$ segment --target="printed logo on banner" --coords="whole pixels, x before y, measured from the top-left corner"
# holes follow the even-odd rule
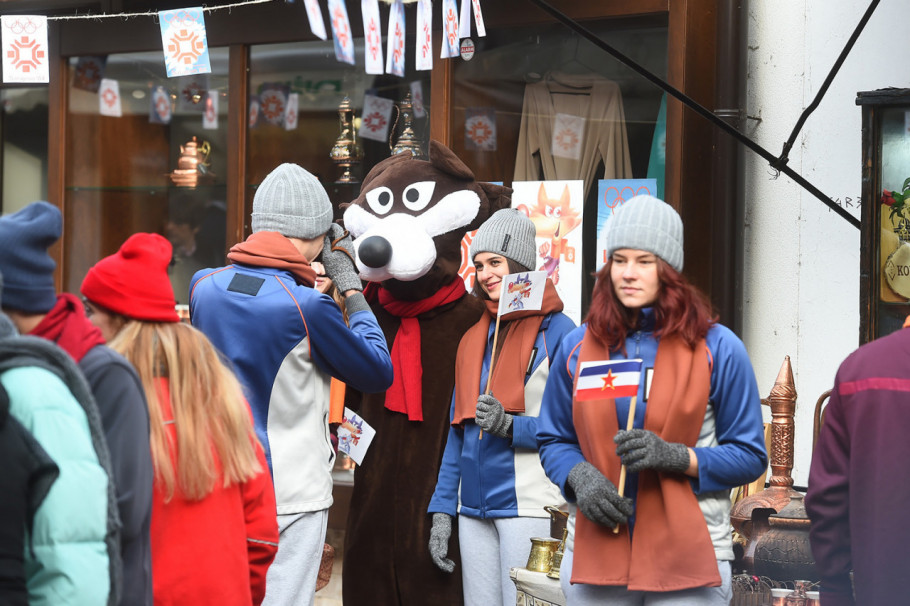
[[[258,97],[252,96],[249,101],[249,108],[248,127],[251,129],[257,126],[259,120],[260,112],[260,102]]]
[[[361,127],[359,133],[361,138],[385,142],[387,141],[388,132],[393,106],[392,100],[365,94],[362,115]]]
[[[91,92],[97,92],[100,86],[100,82],[103,77],[107,58],[104,56],[83,56],[78,59],[74,74],[73,87]]]
[[[553,156],[576,160],[580,159],[582,147],[585,122],[585,118],[557,112],[554,122],[551,152]]]
[[[465,286],[468,291],[472,291],[476,278],[476,272],[473,264],[469,256],[470,246],[478,230],[473,230],[466,233],[461,242],[462,260],[458,274],[464,280]]]
[[[276,83],[262,84],[260,95],[260,109],[262,117],[267,123],[283,127],[287,104],[288,86]]]
[[[167,72],[167,76],[171,77],[211,72],[202,7],[193,7],[159,12],[159,21]]]
[[[412,105],[414,112],[414,116],[417,118],[422,118],[426,116],[426,113],[423,101],[422,82],[420,81],[413,81],[410,86],[412,101]]]
[[[537,234],[536,241],[538,248],[538,270],[545,271],[556,287],[565,306],[564,312],[578,324],[581,320],[582,260],[583,180],[513,182],[512,206],[527,214],[535,225]]]
[[[208,91],[205,101],[205,108],[203,113],[202,124],[203,129],[210,130],[218,130],[218,95],[217,91]]]
[[[3,81],[9,83],[49,83],[47,29],[47,21],[45,16],[22,15],[3,15],[0,19],[0,28],[2,28]]]
[[[314,35],[323,40],[327,40],[327,34],[322,14],[318,0],[304,0],[304,2],[311,31]]]
[[[209,86],[209,78],[208,74],[198,74],[194,75],[181,77],[178,82],[177,109],[182,112],[195,113],[202,113],[205,108],[204,102]]]
[[[595,262],[596,270],[600,270],[606,262],[606,237],[609,220],[615,210],[631,198],[638,195],[649,195],[656,196],[657,188],[657,179],[615,179],[598,181],[598,201],[596,255]]]
[[[388,30],[388,49],[386,59],[386,72],[404,78],[405,64],[404,48],[405,44],[404,38],[405,34],[405,17],[403,4],[401,0],[395,0],[394,4],[391,6]]]
[[[416,48],[416,70],[432,70],[432,4],[431,0],[419,0],[417,11],[417,35],[415,36]]]
[[[284,128],[289,131],[297,129],[298,123],[299,99],[299,93],[291,93],[288,97],[287,108],[284,120]]]
[[[366,73],[371,74],[384,74],[381,40],[378,0],[362,0],[361,5],[365,42],[365,55]]]
[[[459,46],[459,31],[458,12],[456,0],[443,0],[442,9],[444,36],[441,48],[441,58],[450,58],[459,56],[460,51]]]
[[[465,150],[496,151],[497,147],[496,125],[495,110],[491,108],[466,108],[465,133]]]
[[[345,4],[343,0],[328,0],[328,6],[331,19],[331,25],[333,33],[333,41],[336,58],[339,61],[354,65],[355,61],[354,56],[354,45],[348,15]]]
[[[98,95],[99,99],[99,113],[104,116],[121,117],[122,113],[121,103],[121,99],[119,91],[119,84],[117,80],[109,79],[104,78],[101,82]]]
[[[172,113],[171,98],[167,90],[162,86],[156,86],[152,91],[150,98],[150,111],[149,113],[150,123],[161,124],[167,124],[171,123]]]

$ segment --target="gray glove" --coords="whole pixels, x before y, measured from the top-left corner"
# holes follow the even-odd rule
[[[356,268],[353,246],[350,235],[347,231],[343,230],[340,225],[333,222],[325,237],[324,245],[322,253],[322,262],[325,268],[327,276],[334,282],[340,293],[344,294],[347,290],[355,290],[362,291],[363,287]]]
[[[615,485],[593,465],[585,460],[574,466],[568,476],[567,483],[574,493],[577,506],[587,518],[599,524],[613,528],[625,523],[635,510],[632,500],[619,495]]]
[[[620,430],[615,436],[614,441],[617,445],[616,453],[622,458],[628,472],[639,472],[646,469],[650,469],[658,471],[682,473],[686,471],[689,465],[689,456],[688,449],[684,444],[666,442],[651,431],[642,429]]]
[[[475,415],[475,423],[484,431],[496,436],[508,439],[513,420],[513,415],[506,413],[502,405],[496,398],[491,395],[482,394],[478,397]]]
[[[454,562],[446,557],[452,529],[452,517],[447,514],[438,512],[432,514],[432,524],[429,543],[429,549],[432,560],[436,566],[445,572],[452,573],[455,567]]]

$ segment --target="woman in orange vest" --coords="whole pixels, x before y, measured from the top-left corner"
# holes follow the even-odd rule
[[[551,480],[562,488],[571,508],[567,546],[561,568],[561,582],[568,604],[671,605],[727,606],[732,598],[730,561],[734,559],[729,517],[731,488],[753,481],[767,466],[759,396],[752,367],[741,340],[716,321],[707,298],[683,277],[683,226],[674,208],[651,196],[636,196],[617,209],[607,223],[607,263],[598,273],[586,322],[567,336],[557,351],[544,394],[538,434],[542,464]]]

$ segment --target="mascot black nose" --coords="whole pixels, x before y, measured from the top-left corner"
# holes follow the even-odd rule
[[[358,256],[364,265],[373,268],[380,268],[386,266],[391,259],[392,253],[392,248],[390,243],[384,238],[380,236],[370,236],[361,242],[358,248]]]

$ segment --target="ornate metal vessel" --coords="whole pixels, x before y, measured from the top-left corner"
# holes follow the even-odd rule
[[[408,153],[417,158],[425,158],[426,156],[421,144],[413,130],[413,109],[410,91],[403,100],[398,105],[399,116],[402,123],[402,130],[395,145],[391,147],[391,154],[394,155],[402,153]]]
[[[345,96],[338,108],[340,133],[330,152],[330,157],[334,163],[345,170],[335,183],[357,183],[357,179],[353,174],[351,168],[361,163],[363,156],[363,151],[357,139],[354,123],[354,111],[349,97]]]

